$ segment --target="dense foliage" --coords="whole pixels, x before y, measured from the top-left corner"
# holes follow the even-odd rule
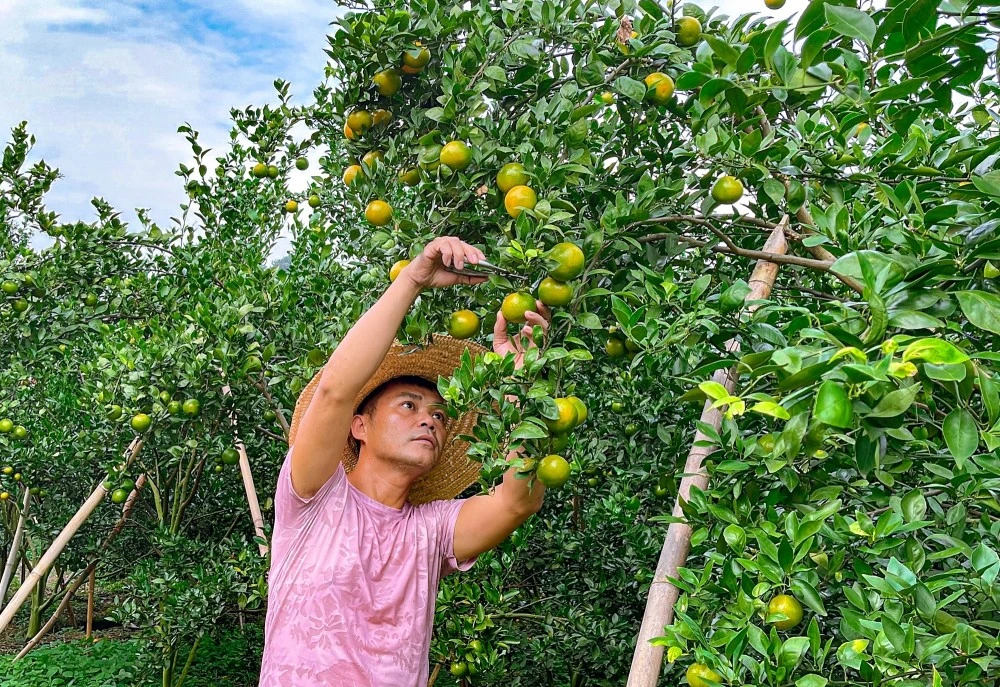
[[[96,222],[65,222],[44,209],[44,195],[57,176],[42,163],[26,169],[30,140],[24,126],[14,131],[0,170],[0,276],[15,286],[0,301],[0,414],[28,434],[0,433],[0,455],[22,478],[0,473],[2,532],[8,547],[24,489],[34,487],[25,552],[30,564],[97,485],[148,477],[129,527],[100,558],[99,575],[123,581],[116,619],[139,625],[163,687],[182,683],[200,641],[227,613],[263,608],[266,562],[258,554],[238,472],[221,458],[238,438],[245,443],[266,513],[284,451],[282,428],[298,393],[361,313],[387,285],[389,268],[437,235],[452,234],[483,247],[491,261],[527,280],[497,275],[484,286],[424,293],[398,336],[416,342],[444,329],[453,310],[477,312],[484,342],[506,294],[536,288],[555,266],[548,251],[565,241],[582,247],[586,269],[569,281],[573,298],[555,311],[552,335],[516,377],[510,360],[488,355],[439,385],[455,412],[471,406],[485,410],[472,451],[484,464],[480,490],[498,481],[510,441],[524,442],[535,459],[557,448],[571,461],[573,476],[512,539],[442,585],[430,661],[441,669],[435,683],[619,685],[624,682],[657,555],[696,427],[712,441],[708,491],[695,491],[683,512],[695,529],[674,622],[657,641],[668,647],[664,683],[775,685],[987,685],[995,674],[1000,612],[1000,399],[996,369],[1000,322],[1000,195],[997,58],[1000,12],[987,1],[898,0],[884,7],[815,0],[792,22],[771,22],[766,10],[733,18],[644,0],[603,6],[554,0],[446,5],[431,0],[349,13],[330,32],[327,78],[307,105],[293,105],[288,83],[276,82],[280,105],[233,110],[232,147],[213,157],[184,125],[195,162],[177,170],[191,199],[167,228],[140,214],[140,227],[126,228],[102,200]],[[120,506],[104,503],[59,560],[59,575],[83,569],[117,518]],[[583,399],[590,416],[567,440],[549,435],[559,396]],[[748,309],[747,278],[761,256],[782,264],[772,296]],[[538,201],[522,210],[498,187],[497,172],[517,161]],[[786,218],[787,257],[759,254],[765,239]],[[134,462],[123,461],[140,412],[152,418]],[[293,237],[287,266],[268,267],[267,258],[282,231]],[[706,398],[726,412],[719,431],[697,422]],[[709,378],[735,365],[738,386],[732,394]],[[37,230],[56,238],[53,248],[33,252],[25,242]],[[28,632],[33,633],[47,598],[37,595]]]

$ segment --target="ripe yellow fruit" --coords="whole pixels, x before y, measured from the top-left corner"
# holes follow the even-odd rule
[[[402,83],[400,72],[396,69],[386,69],[375,74],[373,80],[377,90],[383,96],[390,97],[396,94],[400,90]]]
[[[480,324],[480,320],[477,314],[469,310],[459,310],[450,315],[447,325],[448,334],[455,339],[466,339],[475,335],[479,330]]]
[[[315,194],[313,194],[308,197],[308,203],[310,207],[314,209],[319,207],[321,203],[321,197]]]
[[[399,178],[401,182],[408,186],[416,186],[420,181],[420,171],[414,167],[399,174]]]
[[[151,419],[149,415],[140,413],[136,415],[131,419],[130,424],[133,430],[139,433],[143,433],[147,431],[151,425]]]
[[[647,97],[654,103],[658,105],[663,105],[667,103],[673,95],[675,86],[673,79],[668,75],[661,72],[654,72],[647,75],[644,80],[647,87]]]
[[[677,21],[676,30],[677,44],[683,47],[689,47],[695,45],[700,40],[702,29],[700,22],[696,17],[684,16]]]
[[[603,91],[599,97],[601,102],[607,105],[613,104],[614,100],[614,94],[609,91]]]
[[[559,307],[564,306],[571,302],[573,295],[573,288],[564,282],[556,280],[550,277],[546,277],[538,286],[538,299],[546,305],[550,306]]]
[[[497,185],[501,192],[506,193],[516,186],[528,184],[529,176],[520,162],[511,162],[502,166],[496,176]]]
[[[772,598],[768,605],[768,615],[780,613],[788,617],[787,619],[777,621],[773,623],[778,630],[785,631],[794,627],[800,623],[803,617],[803,608],[800,602],[794,597],[790,595],[782,594]]]
[[[521,324],[526,322],[525,313],[531,311],[536,311],[537,306],[535,300],[530,294],[522,292],[516,292],[507,295],[504,300],[501,307],[501,312],[504,318],[509,322]]]
[[[534,190],[525,185],[517,185],[510,189],[506,194],[504,200],[505,209],[512,218],[517,218],[522,212],[525,209],[533,210],[537,202],[537,196]]]
[[[582,400],[575,396],[569,396],[568,399],[575,408],[577,413],[577,419],[576,426],[583,424],[586,420],[588,416],[588,409],[586,405]]]
[[[365,217],[370,223],[376,226],[383,226],[389,223],[392,217],[392,208],[385,200],[373,200],[367,206],[365,210]]]
[[[354,141],[359,140],[360,135],[356,133],[350,128],[346,122],[345,123],[343,129],[344,134],[347,139]]]
[[[711,683],[717,683],[721,684],[723,680],[722,676],[704,664],[700,663],[690,665],[686,672],[686,677],[690,687],[711,687]]]
[[[359,135],[363,135],[370,130],[374,123],[372,115],[367,110],[359,109],[354,111],[347,117],[346,124],[352,131]]]
[[[465,170],[472,162],[472,152],[464,142],[455,140],[447,143],[441,150],[439,158],[440,163],[445,165],[451,169],[457,171]]]
[[[402,57],[403,69],[404,73],[414,74],[418,73],[429,63],[431,56],[429,50],[421,46],[419,42],[415,42],[414,47],[404,52]]]
[[[267,165],[263,163],[257,163],[253,168],[252,172],[253,176],[258,178],[262,178],[267,176]]]
[[[555,403],[559,414],[557,419],[544,418],[545,423],[551,432],[558,433],[562,433],[567,432],[578,424],[578,417],[577,408],[569,398],[556,398]]]
[[[366,153],[362,158],[362,164],[370,168],[374,168],[377,161],[381,162],[384,158],[384,153],[379,150],[373,150]]]
[[[384,127],[391,121],[393,116],[390,110],[383,109],[378,109],[373,114],[373,127],[378,128]]]
[[[391,282],[395,281],[399,274],[404,268],[410,264],[410,260],[404,260],[406,259],[398,261],[392,265],[389,271],[389,277]]]
[[[625,344],[620,338],[612,337],[607,340],[605,348],[607,354],[613,358],[620,358],[624,356],[626,352]]]
[[[577,277],[583,272],[585,258],[582,249],[570,242],[561,242],[552,248],[548,255],[549,259],[556,262],[557,266],[549,271],[549,276],[558,281],[568,281]]]
[[[345,185],[349,187],[352,186],[358,176],[364,177],[364,172],[362,167],[356,164],[352,164],[346,168],[343,174],[343,181]]]
[[[780,9],[785,5],[785,0],[765,0],[765,6],[769,9],[775,10]]]
[[[298,202],[294,200],[290,200],[286,202],[284,207],[285,211],[289,213],[295,213],[298,208]]]
[[[738,202],[742,197],[744,190],[743,184],[733,176],[726,175],[719,178],[714,184],[711,190],[712,199],[721,204],[732,204]]]
[[[561,455],[552,454],[544,457],[538,464],[536,468],[536,476],[541,483],[549,488],[559,488],[568,481],[570,474],[570,465]]]

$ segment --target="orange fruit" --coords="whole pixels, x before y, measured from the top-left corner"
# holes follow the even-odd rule
[[[298,207],[297,201],[293,200],[288,200],[284,207],[285,211],[289,213],[294,213],[297,211]]]
[[[28,301],[22,298],[18,298],[13,302],[12,307],[15,313],[21,313],[28,309]]]
[[[25,439],[28,435],[28,431],[23,425],[17,425],[13,427],[11,434],[14,439],[19,441]]]
[[[136,415],[131,419],[130,424],[133,430],[140,433],[146,432],[149,428],[151,424],[151,419],[149,415],[141,413]]]
[[[267,165],[263,163],[257,163],[253,168],[252,173],[254,177],[258,178],[262,178],[267,176]]]
[[[116,504],[121,504],[125,502],[129,496],[129,492],[124,489],[119,488],[113,491],[111,497],[112,502]]]
[[[308,159],[304,157],[298,157],[295,162],[295,166],[297,170],[302,171],[308,169],[309,165]]]
[[[97,305],[98,298],[95,294],[91,293],[86,295],[84,300],[84,304],[89,307],[93,307]]]
[[[390,282],[393,282],[397,278],[399,274],[404,268],[410,264],[410,261],[405,259],[398,261],[391,266],[389,273]]]
[[[4,492],[0,492],[0,501],[4,501],[8,500],[10,496],[9,492],[3,491]]]
[[[370,168],[374,168],[377,161],[381,161],[384,157],[384,153],[379,150],[371,150],[362,157],[362,164]]]
[[[393,116],[390,110],[383,109],[378,109],[373,114],[373,127],[380,128],[386,126],[391,121]]]
[[[582,400],[575,396],[569,396],[568,399],[577,411],[577,419],[576,426],[583,424],[586,420],[588,416],[588,409],[586,405]]]
[[[236,448],[229,447],[224,450],[221,456],[222,462],[227,465],[235,465],[239,462],[240,454]]]
[[[717,180],[713,185],[711,191],[712,198],[717,202],[721,204],[732,204],[737,202],[741,199],[744,189],[743,185],[739,180],[732,176],[728,175],[724,175]]]
[[[374,123],[372,115],[367,110],[359,109],[354,111],[347,117],[346,126],[359,135],[363,135],[369,131]]]
[[[613,358],[620,358],[624,356],[626,352],[625,344],[620,338],[612,337],[607,340],[605,347],[606,353]]]
[[[392,217],[392,208],[385,200],[373,200],[367,206],[365,210],[365,217],[370,223],[376,226],[383,226],[389,223]]]
[[[765,0],[765,6],[769,9],[775,10],[780,9],[785,5],[785,0]]]
[[[647,75],[644,80],[647,87],[647,97],[654,103],[658,105],[664,105],[669,101],[674,92],[674,81],[670,76],[660,72],[654,72]]]
[[[689,16],[683,16],[677,21],[675,29],[677,44],[683,47],[689,47],[697,44],[701,37],[702,29],[700,22],[697,18]]]
[[[568,281],[579,276],[584,271],[584,253],[578,246],[569,242],[562,242],[553,247],[548,255],[549,259],[559,264],[549,271],[549,276],[558,281]]]
[[[606,105],[611,105],[614,101],[614,94],[609,91],[605,91],[600,94],[599,98],[602,103]]]
[[[478,332],[480,325],[480,320],[477,314],[469,310],[459,310],[450,315],[447,325],[448,334],[455,339],[466,339],[472,337]]]
[[[512,218],[517,218],[521,213],[525,209],[533,210],[537,202],[537,196],[534,190],[525,185],[517,185],[510,189],[506,194],[504,200],[505,209]]]
[[[399,178],[401,182],[408,186],[415,186],[419,184],[420,180],[420,171],[416,168],[412,168],[400,173]]]
[[[311,194],[308,199],[308,205],[314,209],[319,207],[321,203],[321,198],[315,194]]]
[[[549,488],[559,488],[568,481],[570,474],[570,465],[562,456],[555,454],[551,454],[544,457],[538,464],[536,468],[536,476],[540,482]]]
[[[280,172],[279,168],[275,165],[269,165],[267,171],[267,176],[272,179],[276,179],[279,176]]]
[[[502,166],[496,177],[497,184],[502,193],[506,193],[516,186],[528,184],[529,176],[520,162],[511,162]]]
[[[468,146],[462,141],[454,140],[447,143],[442,149],[440,153],[439,162],[456,171],[460,171],[465,169],[472,163],[472,152]]]
[[[387,97],[393,96],[400,90],[402,83],[400,73],[397,69],[391,68],[379,72],[375,74],[373,81],[380,95]]]
[[[364,177],[364,173],[363,169],[360,165],[354,164],[346,168],[343,174],[343,180],[344,184],[350,187],[358,176]]]
[[[346,168],[343,174],[343,181],[346,186],[350,187],[358,176],[364,177],[364,173],[363,169],[360,165],[354,164]]]
[[[530,294],[523,292],[516,292],[507,295],[502,303],[501,310],[504,318],[509,322],[521,324],[526,322],[525,313],[529,311],[535,311],[537,306],[535,300]]]
[[[182,411],[189,416],[196,416],[200,411],[200,402],[196,399],[186,399],[182,404]]]
[[[0,433],[9,433],[13,428],[13,422],[9,418],[5,418],[0,421]]]
[[[791,629],[800,623],[803,617],[803,608],[801,604],[795,597],[785,594],[781,594],[772,598],[768,605],[768,615],[780,613],[788,617],[784,620],[778,620],[773,623],[776,628],[783,631]]]
[[[415,42],[414,47],[404,52],[402,57],[403,67],[403,71],[409,73],[417,73],[425,67],[429,63],[431,56],[427,48],[420,46],[419,42]],[[408,69],[413,71],[407,71]]]
[[[555,402],[559,415],[557,419],[544,418],[545,423],[551,432],[558,433],[562,433],[567,432],[578,424],[578,412],[576,407],[570,399],[566,398],[556,398]]]
[[[546,277],[539,285],[538,290],[538,299],[546,305],[559,307],[564,306],[571,302],[573,295],[573,288],[564,282],[556,280],[550,277]]]
[[[704,664],[700,663],[690,665],[686,672],[686,677],[690,687],[712,687],[712,683],[717,683],[721,684],[723,680],[722,676]]]
[[[350,128],[346,122],[345,123],[343,128],[343,132],[346,138],[350,140],[355,141],[359,139],[360,135],[356,133]]]

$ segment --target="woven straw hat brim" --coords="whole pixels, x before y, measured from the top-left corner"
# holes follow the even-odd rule
[[[461,363],[461,356],[467,349],[473,357],[488,351],[477,343],[434,334],[432,344],[425,346],[394,344],[375,373],[355,398],[351,412],[355,414],[364,399],[381,384],[398,377],[411,375],[423,378],[436,385],[440,376],[450,377]],[[478,480],[482,464],[467,457],[468,442],[456,438],[461,435],[471,435],[477,420],[476,412],[470,411],[451,422],[439,461],[431,471],[414,482],[409,492],[408,501],[414,505],[442,499],[452,499]],[[289,446],[293,445],[299,425],[314,395],[322,373],[321,369],[301,393],[296,403],[289,431]],[[356,465],[359,457],[355,441],[348,439],[342,458],[346,472],[351,472]]]

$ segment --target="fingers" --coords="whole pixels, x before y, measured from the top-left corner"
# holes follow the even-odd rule
[[[543,331],[547,332],[550,325],[549,319],[538,313],[529,311],[524,314],[528,324],[527,327],[530,331],[531,326],[537,325],[542,327]]]
[[[502,312],[498,309],[493,334],[494,332],[494,342],[497,344],[506,344],[509,339],[507,328],[508,323]]]

